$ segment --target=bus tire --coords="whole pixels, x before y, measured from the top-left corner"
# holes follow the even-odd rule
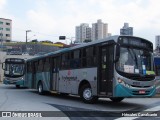
[[[20,88],[20,85],[16,85],[16,88]]]
[[[113,102],[120,102],[125,98],[121,97],[114,97],[110,98]]]
[[[42,82],[39,82],[38,85],[38,93],[41,95],[45,94],[44,93],[43,86]]]
[[[92,90],[89,84],[86,84],[82,86],[80,90],[80,96],[84,103],[92,104],[93,103],[97,102],[98,98],[97,96],[93,96],[92,94]]]

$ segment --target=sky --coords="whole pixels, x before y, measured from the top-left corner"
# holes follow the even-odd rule
[[[0,0],[0,18],[12,19],[12,35],[13,33],[12,39],[15,41],[25,41],[26,30],[32,30],[28,34],[28,40],[37,39],[40,41],[43,40],[50,40],[53,42],[58,42],[58,36],[65,36],[70,39],[74,39],[75,35],[75,27],[83,23],[88,23],[91,28],[92,23],[96,23],[98,19],[101,19],[103,23],[108,23],[108,32],[114,35],[120,35],[120,28],[122,28],[125,22],[129,23],[129,26],[134,28],[134,35],[140,37],[145,38],[149,40],[155,44],[155,36],[160,34],[160,0]]]

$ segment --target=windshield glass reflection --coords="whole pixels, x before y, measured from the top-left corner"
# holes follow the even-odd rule
[[[5,75],[14,76],[19,76],[23,75],[24,71],[24,64],[6,64],[5,69]]]
[[[149,72],[147,71],[152,71],[151,62],[152,56],[151,52],[139,49],[129,48],[121,47],[120,50],[120,56],[119,60],[116,65],[118,70],[122,72],[136,74],[141,74],[145,75]]]

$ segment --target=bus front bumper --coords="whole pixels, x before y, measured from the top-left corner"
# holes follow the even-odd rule
[[[3,80],[3,84],[11,84],[20,85],[24,85],[24,80],[15,80],[17,81],[13,80],[9,80],[5,79]]]
[[[129,88],[124,86],[120,84],[119,84],[115,87],[114,96],[117,97],[151,97],[155,95],[156,93],[156,87],[152,87],[147,89],[148,88]]]

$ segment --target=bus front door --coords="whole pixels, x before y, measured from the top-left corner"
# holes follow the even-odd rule
[[[114,46],[112,45],[108,45],[100,47],[99,62],[100,62],[99,67],[99,78],[98,82],[99,94],[101,95],[105,95],[109,97],[113,95],[113,71],[114,73],[113,69],[114,71],[113,67],[114,61],[113,62],[114,58]]]

